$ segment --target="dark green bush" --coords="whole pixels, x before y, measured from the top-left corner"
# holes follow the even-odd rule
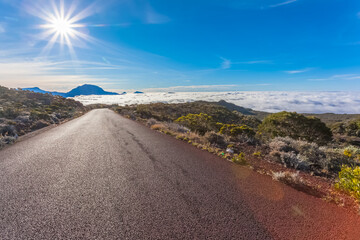
[[[237,137],[241,135],[251,136],[255,136],[255,131],[251,128],[245,125],[227,124],[217,124],[221,126],[219,132],[219,133],[230,136],[235,137]]]
[[[350,120],[350,121],[338,123],[334,124],[331,129],[334,134],[340,134],[348,136],[351,136],[360,137],[360,120]]]
[[[20,115],[20,109],[19,109],[15,107],[3,107],[2,111],[1,109],[0,112],[0,117],[3,118],[13,119]]]
[[[268,116],[263,120],[262,124],[259,125],[258,132],[263,138],[268,139],[279,137],[290,137],[296,140],[303,140],[316,143],[320,145],[324,145],[332,140],[332,133],[330,129],[322,122],[318,118],[312,117],[307,117],[301,114],[294,112],[287,112],[283,111],[278,113],[272,114]]]

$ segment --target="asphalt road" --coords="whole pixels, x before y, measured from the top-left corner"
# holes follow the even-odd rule
[[[304,194],[243,167],[228,162],[173,138],[153,131],[133,121],[123,118],[109,110],[94,110],[79,118],[41,133],[0,151],[0,239],[356,239],[360,239],[360,217],[334,205]]]

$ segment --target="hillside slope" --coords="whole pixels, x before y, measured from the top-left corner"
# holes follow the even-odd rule
[[[17,137],[29,132],[45,127],[51,124],[57,124],[65,120],[70,119],[83,114],[88,109],[81,104],[81,103],[71,99],[67,99],[60,96],[55,96],[50,94],[36,93],[34,92],[10,89],[0,86],[0,148],[7,144],[13,143],[17,138]]]

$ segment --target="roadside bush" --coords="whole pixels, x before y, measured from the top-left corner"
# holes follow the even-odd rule
[[[49,126],[49,122],[48,124],[47,122],[43,120],[38,120],[40,121],[36,121],[31,127],[32,130],[36,130]]]
[[[324,145],[329,142],[332,138],[332,134],[330,129],[322,122],[318,118],[312,117],[307,117],[303,115],[292,112],[284,112],[286,111],[268,115],[259,126],[258,131],[259,135],[266,139],[269,139],[277,137],[290,137],[296,140],[302,140],[316,143],[320,145]]]
[[[304,171],[311,171],[318,175],[334,175],[341,171],[341,167],[344,165],[350,166],[355,165],[360,165],[357,159],[358,156],[355,157],[349,157],[349,151],[351,156],[353,152],[359,151],[359,149],[353,146],[344,148],[333,148],[324,146],[320,147],[315,143],[311,143],[304,141],[292,139],[288,137],[284,138],[278,137],[269,142],[270,155],[277,161],[288,167]]]
[[[271,141],[269,145],[270,149],[270,155],[288,167],[304,171],[313,171],[319,175],[323,169],[327,169],[328,162],[327,162],[325,153],[320,149],[316,143],[309,143],[305,141],[295,140],[288,137],[283,138],[281,137],[277,137]]]
[[[179,124],[174,123],[170,122],[166,123],[165,122],[166,127],[170,130],[178,133],[186,133],[190,131],[190,129],[186,127]]]
[[[299,185],[303,184],[303,180],[299,175],[299,173],[294,173],[287,171],[282,171],[278,172],[272,172],[272,177],[274,180],[282,182],[286,184],[291,185],[296,184],[294,185]]]
[[[181,117],[176,120],[175,121],[187,127],[192,131],[197,132],[201,135],[204,135],[205,133],[214,129],[215,124],[212,117],[206,114],[202,113],[198,114],[190,114]]]
[[[241,152],[238,154],[233,156],[232,161],[233,162],[237,164],[243,165],[247,165],[248,163],[246,159],[245,154],[242,152]]]
[[[238,137],[240,135],[253,136],[251,137],[255,136],[255,131],[251,128],[245,125],[228,124],[224,124],[218,123],[219,126],[220,124],[220,129],[219,133],[230,136],[234,137]]]
[[[344,154],[345,149],[341,148],[340,148],[320,147],[322,148],[319,149],[324,152],[326,156],[327,168],[330,173],[334,173],[338,174],[341,170],[341,168],[344,164],[349,166],[354,164],[353,160]]]
[[[211,144],[216,146],[220,148],[224,148],[228,145],[227,144],[225,140],[224,137],[214,132],[207,132],[204,136],[207,141]]]
[[[150,127],[154,125],[157,124],[157,121],[153,118],[151,118],[147,120],[146,124],[149,128]]]
[[[18,136],[5,136],[7,137],[3,137],[2,140],[4,142],[7,144],[12,144],[16,141],[17,137]]]
[[[339,173],[339,179],[335,186],[340,189],[344,190],[349,193],[353,195],[358,199],[360,200],[360,167],[356,167],[354,168],[347,166],[343,166],[340,172]]]
[[[349,146],[345,148],[343,152],[344,155],[354,161],[359,162],[360,162],[360,148],[353,146]]]
[[[5,137],[6,136],[17,136],[17,134],[16,129],[14,125],[7,125],[1,124],[0,127],[0,135]]]
[[[283,171],[285,172],[274,172],[273,171],[272,176],[274,180],[282,182],[298,190],[299,191],[304,192],[311,195],[319,198],[323,198],[324,196],[323,192],[318,191],[318,189],[309,182],[308,182],[301,177],[298,172],[294,173],[287,171]]]
[[[0,135],[0,149],[1,149],[7,145],[9,144],[13,144],[16,141],[17,137],[18,136],[14,137],[16,136],[6,136],[4,137]]]
[[[256,134],[254,130],[248,126],[244,125],[228,124],[217,123],[217,127],[220,129],[218,133],[223,134],[230,137],[230,140],[234,142],[246,143],[252,145],[253,145],[257,144],[257,140],[255,138],[255,134]]]
[[[166,129],[165,125],[161,123],[155,123],[157,124],[153,124],[151,127],[151,129],[156,130],[162,130]]]

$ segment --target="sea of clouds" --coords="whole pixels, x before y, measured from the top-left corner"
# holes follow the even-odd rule
[[[201,100],[208,101],[216,101],[223,100],[244,107],[260,111],[272,112],[287,111],[294,111],[302,113],[360,113],[360,92],[274,92],[255,92],[248,91],[244,92],[184,92],[168,93],[156,92],[140,94],[129,93],[124,95],[101,96],[97,95],[75,97],[75,99],[86,105],[98,103],[107,104],[118,104],[122,106],[127,105],[159,102],[168,103],[181,103]]]

